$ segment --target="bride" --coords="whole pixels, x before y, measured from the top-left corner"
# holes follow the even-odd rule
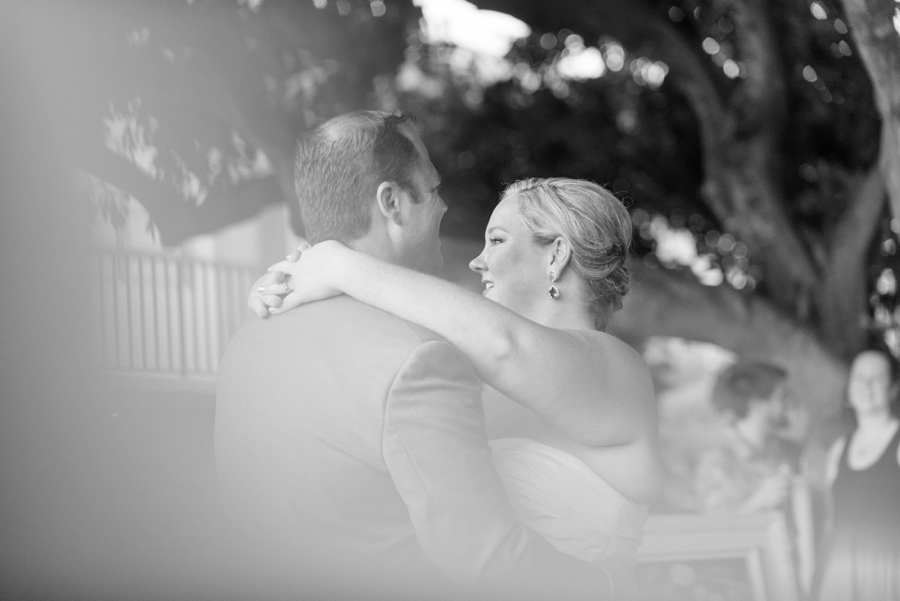
[[[469,264],[484,282],[483,298],[447,281],[381,261],[331,240],[300,249],[268,271],[289,275],[261,279],[248,302],[261,317],[343,293],[438,333],[465,353],[484,384],[483,400],[487,433],[493,449],[493,459],[517,516],[560,550],[588,562],[634,564],[649,504],[656,501],[662,485],[655,398],[649,372],[638,352],[605,331],[609,318],[621,305],[630,283],[627,257],[631,239],[631,221],[620,201],[597,184],[580,180],[554,178],[521,180],[505,189],[486,229],[484,251]]]

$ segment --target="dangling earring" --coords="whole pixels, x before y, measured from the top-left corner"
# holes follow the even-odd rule
[[[551,271],[549,274],[551,284],[548,291],[549,297],[554,300],[559,300],[560,296],[560,291],[554,283],[557,277],[555,272]]]

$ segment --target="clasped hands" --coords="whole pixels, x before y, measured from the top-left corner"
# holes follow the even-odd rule
[[[329,282],[330,269],[329,262],[335,249],[343,246],[340,242],[329,240],[314,245],[302,244],[294,251],[287,255],[286,259],[269,267],[266,274],[257,280],[252,287],[248,299],[248,306],[256,315],[262,318],[283,313],[304,304],[338,295],[342,292]]]

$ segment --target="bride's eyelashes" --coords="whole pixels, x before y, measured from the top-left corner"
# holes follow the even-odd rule
[[[490,237],[489,242],[491,245],[495,245],[503,242],[503,240],[499,238],[491,238]]]

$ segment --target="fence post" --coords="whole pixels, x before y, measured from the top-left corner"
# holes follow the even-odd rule
[[[186,344],[185,314],[184,309],[184,299],[182,275],[182,261],[177,258],[175,262],[176,268],[176,277],[177,295],[179,326],[178,331],[179,337],[180,367],[179,371],[183,379],[187,377]]]

